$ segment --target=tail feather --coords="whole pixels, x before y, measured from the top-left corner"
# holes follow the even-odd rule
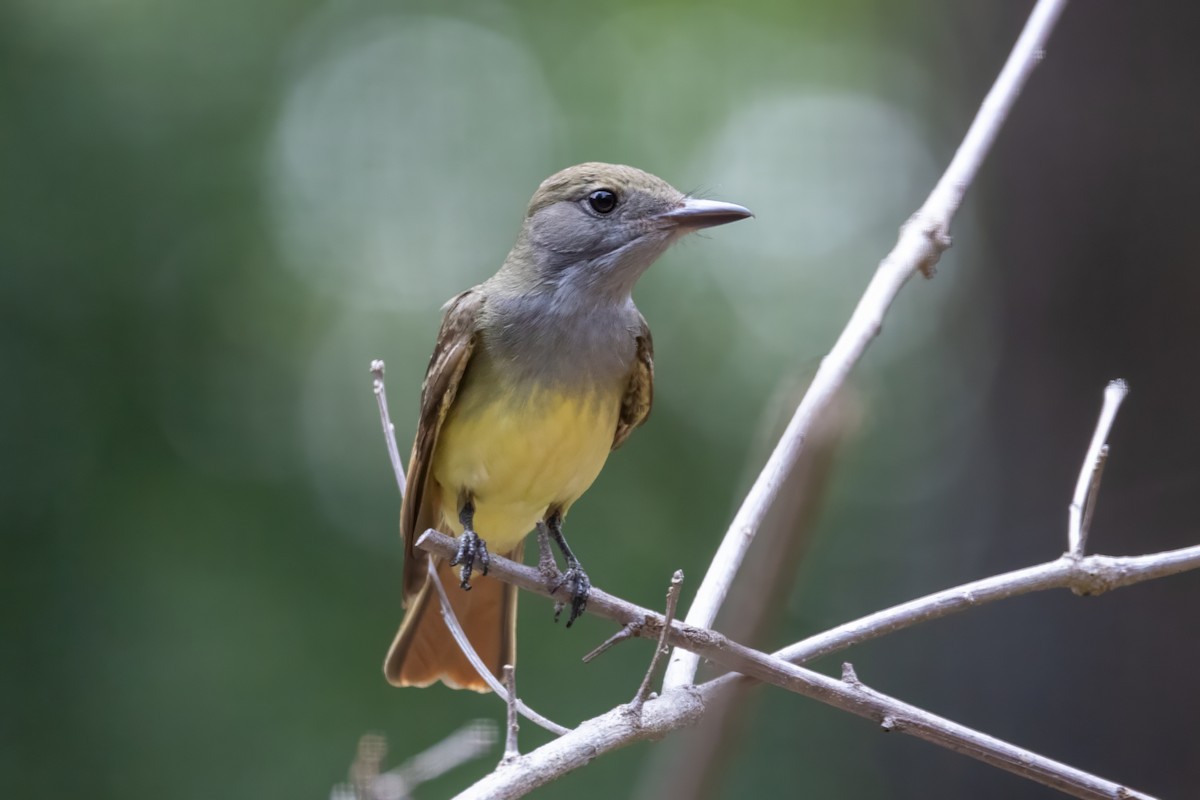
[[[436,591],[428,577],[418,594],[409,603],[408,610],[385,660],[384,673],[390,684],[398,686],[427,686],[440,680],[450,687],[486,692],[491,690],[459,648],[443,619]],[[454,569],[440,560],[437,570],[458,620],[472,645],[486,666],[497,678],[501,678],[503,665],[515,663],[515,629],[517,600],[515,587],[478,574],[472,577],[470,591],[460,590]],[[519,560],[523,547],[519,547],[507,557]]]

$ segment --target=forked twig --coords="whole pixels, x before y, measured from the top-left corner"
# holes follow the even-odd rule
[[[629,705],[630,712],[640,716],[644,703],[650,693],[651,683],[661,658],[668,654],[667,637],[675,617],[680,588],[684,578],[683,570],[676,570],[673,574],[666,597],[664,620],[650,663],[640,686],[637,692]]]

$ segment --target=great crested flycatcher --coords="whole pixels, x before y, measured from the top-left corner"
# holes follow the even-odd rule
[[[461,589],[448,594],[457,617],[483,662],[496,675],[515,659],[516,588],[472,573],[477,568],[486,577],[490,548],[520,561],[525,536],[541,522],[562,551],[567,568],[560,581],[573,595],[568,627],[584,609],[591,582],[562,536],[562,522],[571,506],[593,482],[609,456],[649,415],[653,390],[653,347],[649,328],[630,297],[636,281],[672,242],[689,232],[752,216],[742,206],[688,197],[659,178],[628,166],[585,162],[546,178],[532,198],[516,244],[495,276],[449,301],[422,388],[418,427],[409,464],[408,488],[402,504],[400,526],[405,552],[403,590],[406,614],[386,659],[384,676],[395,686],[425,686],[439,680],[454,688],[489,690],[453,640],[437,608],[425,556],[414,551],[414,540],[430,527],[459,537],[457,555],[436,567],[444,582],[453,578],[451,567],[461,565]]]

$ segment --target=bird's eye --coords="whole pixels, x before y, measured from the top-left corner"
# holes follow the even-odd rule
[[[615,193],[608,190],[602,189],[592,192],[587,199],[589,204],[593,211],[599,214],[608,214],[617,206],[617,197]]]

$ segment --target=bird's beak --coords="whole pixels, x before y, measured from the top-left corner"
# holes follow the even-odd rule
[[[720,225],[733,222],[753,216],[752,212],[746,208],[735,204],[704,199],[687,198],[679,207],[659,215],[658,218],[680,228],[692,230]]]

